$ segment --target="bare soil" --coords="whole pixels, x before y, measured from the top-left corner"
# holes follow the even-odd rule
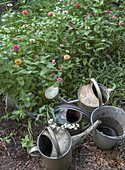
[[[38,170],[45,169],[42,162],[42,158],[40,157],[30,157],[27,153],[26,149],[22,147],[21,143],[21,139],[25,137],[26,134],[28,134],[27,125],[27,119],[24,120],[19,122],[9,119],[3,119],[0,123],[0,134],[2,138],[9,136],[11,132],[15,133],[16,132],[18,133],[10,137],[11,141],[8,145],[8,143],[4,141],[5,142],[0,143],[0,169],[3,170]],[[108,150],[102,150],[98,148],[97,147],[94,143],[92,137],[92,135],[88,135],[90,136],[84,140],[84,143],[82,143],[82,147],[73,151],[73,155],[72,164],[69,170],[83,170],[81,169],[88,170],[125,170],[125,140],[122,140],[117,143],[112,149]],[[33,138],[35,141],[35,146],[36,144],[37,138],[39,134],[43,129],[45,127],[41,126],[38,126],[33,123],[32,128],[32,132]],[[0,96],[0,118],[6,115],[5,106],[4,102],[2,100],[3,96]]]

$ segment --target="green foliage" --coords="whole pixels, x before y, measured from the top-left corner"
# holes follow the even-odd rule
[[[79,88],[83,83],[87,83],[87,79],[92,77],[106,86],[114,89],[115,91],[111,99],[112,105],[116,105],[117,101],[112,98],[123,100],[124,96],[122,92],[124,91],[124,86],[123,86],[125,74],[124,69],[125,69],[124,60],[124,51],[125,39],[123,35],[124,33],[124,17],[125,13],[124,8],[125,4],[120,2],[120,9],[117,4],[114,10],[111,5],[112,1],[96,0],[92,1],[84,0],[79,0],[80,7],[74,6],[78,2],[75,0],[70,3],[67,1],[44,1],[36,0],[38,1],[27,2],[25,6],[21,6],[18,11],[14,11],[11,9],[4,14],[1,18],[2,25],[0,29],[0,54],[0,88],[0,93],[6,94],[8,91],[17,103],[33,112],[39,112],[37,119],[44,116],[48,118],[50,114],[54,115],[52,107],[49,107],[50,100],[45,99],[44,94],[47,87],[54,84],[60,87],[60,95],[66,99],[75,99]],[[18,119],[20,112],[13,112],[12,119]],[[15,68],[15,60],[21,59],[19,66]],[[18,51],[13,50],[13,45],[17,45],[20,47]],[[63,60],[66,54],[70,55],[70,60]],[[21,11],[26,10],[28,11],[28,15],[23,15]],[[48,17],[47,13],[53,10],[53,15]],[[62,77],[62,82],[57,82],[57,78]],[[52,59],[55,60],[56,64],[52,64]],[[35,39],[35,41],[31,43],[31,39]],[[19,117],[24,118],[24,114]],[[18,41],[19,37],[23,40]],[[110,13],[106,14],[109,9]],[[123,24],[119,22],[123,20]],[[64,46],[60,47],[62,43]],[[95,12],[92,15],[91,12]],[[115,16],[117,18],[111,18]]]
[[[23,138],[21,144],[23,145],[21,146],[27,148],[27,153],[29,153],[29,149],[34,146],[33,144],[33,140],[29,139],[28,134],[27,134],[24,139]]]

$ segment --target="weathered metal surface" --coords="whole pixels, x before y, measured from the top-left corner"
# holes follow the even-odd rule
[[[37,140],[37,146],[34,147],[29,150],[29,154],[32,156],[38,156],[38,154],[34,155],[36,154],[33,155],[33,152],[39,152],[42,157],[43,162],[47,170],[53,170],[51,169],[58,170],[65,170],[71,165],[72,159],[72,146],[74,150],[77,144],[78,145],[79,142],[82,142],[85,137],[90,134],[90,132],[94,130],[101,122],[100,120],[97,120],[94,124],[89,127],[86,131],[78,135],[71,137],[67,130],[64,130],[60,129],[59,131],[53,130],[49,127],[47,129],[50,128],[47,133],[46,128],[45,130],[41,132]],[[58,146],[60,151],[57,150]],[[58,145],[57,147],[57,143],[58,141]],[[73,146],[72,144],[73,141]],[[50,146],[49,148],[47,147]],[[46,148],[47,150],[44,149]]]
[[[102,123],[98,128],[101,128],[93,131],[93,139],[95,143],[99,148],[104,149],[109,149],[113,147],[119,140],[125,138],[125,111],[121,108],[119,108],[111,106],[105,106],[98,108],[95,110],[93,112],[91,116],[91,121],[92,125],[97,119],[99,119],[103,122]],[[108,133],[104,131],[104,127],[110,128],[110,129]],[[99,129],[103,128],[102,129],[102,130]]]

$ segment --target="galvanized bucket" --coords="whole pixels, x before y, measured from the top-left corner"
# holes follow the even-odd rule
[[[42,160],[46,169],[49,170],[67,170],[70,166],[72,162],[72,149],[75,149],[79,142],[82,142],[86,136],[90,134],[90,132],[98,126],[101,122],[100,120],[97,120],[94,124],[90,126],[87,130],[80,134],[75,136],[71,137],[68,131],[64,129],[64,130],[61,129],[57,131],[56,129],[54,130],[51,129],[51,127],[46,127],[48,128],[41,132],[37,140],[37,146],[34,147],[29,150],[30,157],[31,156],[42,156]],[[38,152],[38,154],[34,154],[34,152]]]
[[[99,148],[104,149],[109,149],[113,147],[119,140],[125,138],[125,111],[121,108],[119,108],[111,106],[104,106],[99,108],[98,108],[95,110],[93,112],[91,116],[91,121],[92,125],[97,119],[99,119],[103,122],[102,123],[98,128],[93,131],[93,138],[94,142]]]

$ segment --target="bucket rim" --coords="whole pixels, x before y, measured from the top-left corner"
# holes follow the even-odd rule
[[[118,110],[118,108],[123,110],[125,114],[125,111],[121,108],[113,106],[102,106],[97,108],[92,112],[90,120],[92,125],[93,123],[94,125],[93,119],[93,117],[94,113],[99,109],[104,108],[108,107],[106,108],[117,108]],[[110,139],[119,139],[117,140],[122,139],[125,137],[125,132],[123,135],[119,136],[110,136],[103,134],[105,133],[101,134],[103,133],[101,132],[96,129],[94,130],[103,136],[106,137]]]
[[[39,141],[40,137],[44,132],[45,131],[47,130],[45,128],[39,135],[37,141],[37,146],[42,157],[52,160],[55,160],[60,159],[66,155],[68,154],[68,151],[69,153],[72,148],[72,139],[70,133],[65,129],[61,129],[65,131],[66,131],[66,132],[70,138],[70,142],[68,150],[62,155],[57,158],[58,157],[49,157],[43,154],[40,149],[39,146]]]

